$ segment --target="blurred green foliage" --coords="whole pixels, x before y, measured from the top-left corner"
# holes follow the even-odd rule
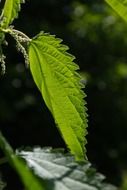
[[[119,190],[126,190],[127,188],[127,173],[125,172],[126,173],[123,172],[122,182],[121,189]]]
[[[78,43],[78,49],[76,48],[76,52],[80,51],[79,55],[77,55],[81,67],[89,77],[88,76],[88,80],[85,80],[86,84],[88,106],[89,114],[89,124],[88,149],[89,159],[100,167],[99,168],[104,170],[111,180],[112,179],[115,183],[119,179],[123,169],[127,170],[126,169],[127,145],[127,121],[126,117],[127,111],[127,89],[126,85],[127,81],[127,58],[126,54],[127,48],[127,37],[126,39],[127,28],[126,24],[107,6],[104,4],[100,4],[94,3],[89,6],[85,4],[77,2],[74,2],[72,5],[73,10],[71,16],[71,21],[68,26],[74,37],[73,47],[77,47]]]
[[[89,120],[87,154],[89,159],[98,170],[106,175],[109,182],[120,185],[123,172],[127,170],[127,88],[127,26],[125,22],[114,13],[108,5],[102,1],[70,0],[72,1],[63,0],[59,1],[55,0],[38,0],[36,1],[27,1],[25,5],[22,5],[22,11],[19,16],[19,19],[14,22],[16,28],[22,31],[31,37],[35,35],[41,30],[55,34],[64,40],[64,43],[70,46],[70,52],[76,56],[76,62],[80,65],[83,81],[86,85],[85,91],[87,94]],[[15,42],[7,35],[7,39],[9,43],[8,47],[4,46],[4,51],[6,55],[6,62],[7,70],[5,76],[1,76],[0,85],[0,127],[7,138],[13,147],[40,145],[43,146],[64,147],[64,143],[55,127],[53,119],[45,105],[31,77],[29,70],[25,68],[24,61],[22,55],[18,54],[15,49]],[[5,166],[1,166],[2,173],[8,174],[4,180],[8,182],[8,187],[10,187],[15,179],[14,175]],[[20,185],[18,184],[12,189],[20,189]]]

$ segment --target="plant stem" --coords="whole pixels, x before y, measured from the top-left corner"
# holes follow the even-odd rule
[[[26,41],[30,42],[31,40],[27,35],[20,31],[12,28],[8,28],[6,29],[0,28],[1,31],[7,33],[12,34],[10,35],[14,34],[12,35],[18,35],[25,39],[26,39]]]
[[[35,177],[30,170],[26,165],[14,152],[12,148],[6,140],[4,136],[3,136],[1,132],[0,133],[0,147],[5,154],[11,166],[16,170],[25,186],[27,190],[44,190],[45,188],[44,189],[44,184],[39,182],[40,181],[36,178]]]
[[[12,29],[13,32],[16,33],[25,38],[29,41],[31,41],[31,40],[27,35],[20,31],[15,29]]]
[[[12,159],[13,154],[14,154],[13,150],[4,137],[0,131],[0,147],[4,153],[7,157],[8,161],[11,161]]]

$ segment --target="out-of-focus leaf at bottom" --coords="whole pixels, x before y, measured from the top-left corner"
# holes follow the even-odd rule
[[[18,152],[18,155],[25,159],[29,167],[33,169],[36,175],[43,179],[47,180],[47,188],[45,189],[56,190],[116,190],[116,188],[103,182],[104,176],[98,173],[97,174],[95,169],[91,168],[90,163],[86,162],[87,161],[81,162],[76,162],[74,158],[74,157],[69,154],[64,154],[64,152],[56,149],[57,150],[53,150],[50,148],[42,148],[44,149],[38,148],[36,148],[32,151],[24,151]]]

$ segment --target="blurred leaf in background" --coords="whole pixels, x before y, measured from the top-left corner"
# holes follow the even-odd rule
[[[83,72],[89,76],[86,81],[86,86],[89,115],[89,121],[88,152],[88,156],[91,161],[101,169],[108,175],[110,180],[112,180],[117,183],[123,169],[127,168],[126,160],[127,154],[127,107],[127,45],[127,40],[126,36],[127,30],[127,26],[120,17],[113,12],[114,11],[104,4],[94,2],[89,4],[81,3],[81,1],[76,1],[72,3],[70,16],[71,20],[68,25],[68,28],[71,33],[72,46],[77,55],[78,62],[79,62]],[[116,174],[114,178],[114,173]]]

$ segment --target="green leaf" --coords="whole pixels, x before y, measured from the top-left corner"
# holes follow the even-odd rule
[[[21,7],[21,3],[23,3],[26,1],[22,0],[6,0],[5,3],[2,13],[1,18],[2,19],[1,24],[2,28],[6,28],[12,23],[14,19],[18,17],[18,12],[20,11]]]
[[[33,169],[36,175],[43,179],[47,180],[47,188],[45,189],[56,190],[116,190],[116,188],[103,182],[104,176],[96,172],[96,170],[90,167],[90,163],[86,162],[76,162],[74,158],[74,157],[69,154],[64,154],[63,151],[57,150],[53,150],[50,148],[42,148],[44,149],[38,148],[36,148],[32,151],[22,151],[18,153],[21,157],[25,159],[29,167]]]
[[[122,176],[122,184],[120,189],[123,190],[127,190],[127,172],[124,172]]]
[[[25,186],[26,189],[29,190],[45,190],[43,183],[43,180],[42,183],[37,179],[35,175],[33,175],[33,174],[23,161],[15,154],[10,146],[6,140],[0,132],[0,146],[1,148],[5,154],[8,160],[11,165],[16,170]]]
[[[30,68],[35,82],[41,92],[45,102],[54,117],[56,123],[66,143],[71,151],[71,153],[75,155],[76,159],[83,160],[84,158],[86,139],[83,137],[87,134],[86,129],[87,125],[87,121],[86,117],[87,117],[84,98],[85,97],[84,93],[81,89],[82,85],[80,81],[81,79],[79,75],[76,71],[79,67],[74,63],[73,64],[74,57],[65,51],[69,48],[66,46],[61,44],[61,39],[56,38],[52,35],[46,34],[41,32],[39,35],[32,40],[29,46],[29,52]]]
[[[104,0],[120,15],[127,23],[127,0]]]

